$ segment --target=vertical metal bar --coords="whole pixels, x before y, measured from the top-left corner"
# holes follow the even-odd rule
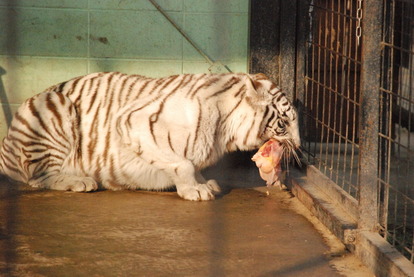
[[[337,5],[336,12],[337,12],[334,18],[334,25],[336,29],[336,33],[334,37],[335,44],[334,48],[335,58],[334,76],[335,76],[334,88],[335,92],[334,111],[334,124],[333,128],[335,132],[333,138],[333,144],[337,143],[336,144],[336,152],[332,151],[331,166],[334,170],[336,174],[334,181],[338,185],[341,174],[339,166],[339,162],[341,158],[341,142],[342,130],[341,126],[342,121],[340,104],[342,99],[340,83],[340,62],[341,58],[339,52],[340,54],[340,41],[342,29],[341,26],[341,11],[340,9],[341,5],[341,1],[336,1]],[[334,152],[336,154],[335,158]]]
[[[294,99],[295,97],[294,93],[295,89],[295,51],[296,33],[295,35],[296,27],[296,21],[297,1],[281,1],[281,7],[280,34],[280,53],[279,57],[280,65],[280,86],[284,92],[290,99]]]
[[[392,73],[391,66],[392,48],[387,46],[383,50],[383,59],[382,66],[383,70],[381,84],[383,90],[382,91],[380,97],[380,131],[382,135],[379,145],[379,150],[380,154],[379,159],[379,177],[381,180],[381,185],[380,189],[381,197],[380,207],[381,205],[379,222],[383,229],[384,236],[386,236],[388,229],[387,225],[389,201],[389,186],[387,181],[385,181],[387,177],[387,167],[388,162],[387,147],[387,142],[388,142],[384,136],[388,133],[386,124],[387,120],[387,115],[389,114],[388,105],[388,92],[390,88],[390,74]],[[390,37],[393,37],[394,11],[395,13],[394,3],[390,1],[384,1],[383,26],[383,42],[390,43]]]
[[[305,79],[306,71],[307,66],[309,66],[306,62],[308,45],[306,40],[308,32],[310,32],[309,27],[309,17],[308,13],[309,9],[309,3],[306,1],[298,1],[297,5],[296,46],[296,81],[295,90],[296,106],[298,110],[298,114],[300,115],[300,130],[305,130],[305,113],[304,108],[307,104],[306,97],[306,90],[305,86],[307,86]],[[301,132],[301,138],[303,135]]]
[[[333,157],[329,154],[334,152],[333,141],[331,144],[331,135],[333,135],[332,126],[332,115],[333,111],[332,102],[332,98],[335,93],[333,89],[333,42],[332,36],[334,31],[333,21],[334,11],[334,1],[330,1],[328,8],[327,19],[327,35],[326,33],[327,42],[326,46],[327,50],[327,61],[329,65],[329,68],[327,68],[327,76],[328,80],[325,81],[326,91],[328,99],[327,102],[327,108],[328,112],[327,117],[327,134],[326,143],[327,147],[326,156],[326,162],[325,166],[329,171],[327,175],[331,180],[332,178],[333,171],[330,163],[332,158]]]
[[[351,155],[351,160],[350,167],[351,165],[349,184],[349,193],[358,199],[359,190],[358,189],[358,181],[359,176],[358,172],[355,172],[353,168],[358,158],[358,154],[357,149],[359,141],[358,140],[359,136],[357,122],[359,114],[360,103],[361,95],[361,81],[358,77],[360,76],[361,68],[361,56],[359,52],[361,45],[358,41],[360,40],[356,37],[358,22],[358,6],[357,1],[353,1],[350,8],[351,17],[350,24],[350,46],[349,50],[350,52],[350,56],[353,60],[353,68],[352,72],[353,78],[352,97],[350,98],[352,101],[352,122],[351,145],[352,152]]]
[[[394,6],[394,11],[393,16],[394,16],[391,40],[392,45],[391,68],[389,102],[389,111],[386,123],[388,125],[387,134],[388,145],[387,146],[387,177],[386,182],[389,190],[389,203],[392,207],[388,207],[387,230],[388,234],[387,237],[391,239],[391,243],[394,247],[396,244],[397,213],[398,193],[393,188],[391,178],[395,173],[391,171],[391,159],[394,154],[394,143],[393,139],[394,135],[394,125],[393,114],[397,109],[397,97],[398,93],[400,60],[401,51],[395,47],[400,45],[400,40],[402,36],[401,32],[402,22],[402,14],[401,1],[397,7],[397,2]]]
[[[344,28],[343,51],[343,56],[342,85],[343,85],[342,89],[344,92],[346,98],[345,117],[345,140],[344,147],[345,149],[343,165],[344,177],[342,187],[345,190],[349,193],[349,183],[347,175],[352,176],[352,172],[350,169],[348,174],[346,174],[347,170],[347,167],[350,162],[350,156],[348,152],[350,140],[349,141],[350,126],[351,100],[350,102],[351,96],[351,79],[350,81],[352,60],[351,57],[351,41],[350,35],[352,18],[348,19],[346,15],[351,13],[349,11],[349,6],[348,2],[346,2],[343,9],[344,19]]]
[[[412,85],[414,80],[413,77],[413,55],[411,54],[410,58],[409,67],[408,88],[409,92],[408,99],[409,99],[408,106],[409,119],[408,120],[408,131],[409,129],[407,140],[407,163],[405,176],[406,180],[410,173],[408,172],[413,168],[412,163],[412,159],[410,155],[410,151],[412,151],[411,142],[411,134],[414,130],[411,126],[412,126],[413,103],[413,87]],[[405,221],[408,223],[406,228],[407,232],[407,240],[406,245],[412,244],[410,249],[407,245],[410,261],[414,263],[414,226],[413,219],[408,216]],[[412,53],[413,50],[414,37],[414,31],[409,29],[410,45],[409,49]],[[405,192],[406,196],[410,197],[409,190],[410,183],[412,187],[413,186],[411,182],[406,181]],[[414,6],[410,4],[410,11],[409,15],[414,15]],[[405,208],[409,210],[409,204],[406,197]],[[411,233],[408,231],[411,223]],[[411,25],[413,22],[413,18],[410,18]],[[411,241],[409,241],[410,235],[412,236]],[[406,215],[411,212],[406,211]],[[414,197],[414,194],[411,194],[411,197]]]
[[[316,33],[314,31],[316,23],[317,25],[316,14],[316,10],[314,0],[310,0],[309,6],[307,14],[309,19],[309,33],[305,34],[308,41],[308,44],[311,49],[307,51],[307,60],[308,66],[305,73],[307,75],[305,84],[307,101],[305,103],[307,106],[307,119],[313,128],[306,128],[309,133],[309,158],[313,157],[312,158],[312,163],[315,163],[316,159],[316,151],[317,137],[319,128],[318,127],[319,125],[317,119],[317,111],[315,107],[317,106],[317,97],[316,93],[317,86],[315,80],[316,80],[317,68],[319,57],[317,54],[317,49],[315,42]]]
[[[326,86],[328,70],[327,68],[328,64],[327,59],[328,61],[328,55],[326,47],[327,45],[327,35],[328,29],[327,31],[328,26],[327,21],[328,23],[328,1],[325,1],[325,6],[323,12],[324,16],[323,29],[321,29],[319,25],[319,31],[322,31],[323,37],[323,41],[321,40],[318,45],[322,48],[323,57],[322,62],[322,67],[323,73],[321,74],[323,79],[319,79],[320,84],[321,82],[320,88],[322,95],[322,105],[321,103],[322,111],[321,119],[322,125],[321,140],[321,144],[325,143],[325,147],[320,147],[320,163],[323,168],[323,174],[327,175],[326,161],[327,157],[326,156],[328,144],[327,144],[325,131],[327,131],[326,116],[326,98],[327,91]]]
[[[318,34],[317,45],[317,84],[315,84],[316,88],[315,96],[316,98],[316,120],[321,129],[319,136],[320,136],[319,141],[320,141],[319,152],[319,156],[317,157],[318,163],[318,169],[321,170],[322,168],[322,154],[323,132],[324,128],[323,123],[323,111],[321,116],[320,110],[324,111],[323,110],[323,104],[320,104],[320,97],[321,99],[320,93],[322,80],[321,67],[324,62],[321,58],[322,54],[321,44],[322,46],[322,32],[325,26],[321,25],[322,19],[321,20],[322,8],[315,6],[315,13],[317,24],[318,25],[313,27],[316,28]]]
[[[379,104],[380,67],[381,47],[382,2],[383,1],[371,0],[365,0],[363,7],[363,28],[362,67],[362,84],[361,88],[362,98],[361,104],[360,141],[360,166],[359,170],[360,174],[359,183],[359,228],[365,230],[373,231],[377,230],[378,214],[378,162]]]
[[[337,40],[337,35],[340,30],[336,19],[338,15],[334,5],[339,1],[332,1],[331,11],[330,26],[331,31],[330,32],[330,73],[330,106],[329,123],[331,136],[330,141],[331,145],[329,161],[330,174],[330,178],[335,181],[334,177],[339,175],[334,165],[335,157],[339,155],[339,151],[338,144],[336,140],[337,134],[337,105],[338,93],[337,82],[338,78],[337,73],[338,72],[337,63],[338,61],[336,44]]]
[[[249,73],[263,73],[278,84],[280,83],[279,76],[279,61],[280,49],[279,45],[280,37],[280,0],[250,0],[250,26],[249,69]]]
[[[344,110],[348,115],[348,109],[345,105],[345,101],[347,86],[345,82],[346,75],[346,70],[347,60],[345,56],[347,52],[347,39],[346,8],[346,3],[343,1],[338,10],[340,17],[338,15],[338,26],[340,26],[340,31],[341,37],[338,37],[338,57],[339,63],[338,72],[340,75],[338,78],[338,85],[340,93],[340,99],[339,103],[340,107],[339,111],[339,127],[341,131],[341,136],[339,137],[338,146],[339,149],[343,148],[344,149],[342,157],[338,154],[337,165],[338,171],[342,172],[340,180],[338,179],[336,183],[342,188],[344,187],[346,175],[347,146],[347,135],[348,125],[346,119],[344,119]],[[346,103],[350,103],[347,100]]]

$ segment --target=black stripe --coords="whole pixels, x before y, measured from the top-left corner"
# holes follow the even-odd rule
[[[34,138],[29,140],[26,142],[18,138],[11,135],[8,135],[8,139],[13,142],[14,147],[16,147],[17,143],[21,144],[22,145],[25,147],[32,147],[39,146],[54,150],[54,151],[59,152],[63,154],[67,154],[60,149],[62,148],[57,148],[56,149],[55,144],[47,144],[43,142],[46,140],[41,140],[42,142],[36,141],[39,139],[36,137]],[[26,135],[23,131],[17,130],[17,132],[22,133],[20,134]],[[30,151],[32,150],[27,150]]]
[[[83,77],[76,79],[72,85],[70,90],[65,94],[71,97],[73,93],[74,94],[80,84],[82,85],[82,88],[84,87],[85,83],[85,78]],[[72,102],[76,105],[78,105],[79,100],[82,94],[82,90],[81,88],[79,91],[79,95],[74,99],[70,98]],[[83,83],[79,81],[81,81],[82,79]]]
[[[132,126],[131,121],[132,114],[139,111],[143,109],[152,103],[150,102],[152,101],[149,101],[142,106],[129,112],[128,110],[128,114],[126,122],[127,126],[130,127]],[[159,98],[161,97],[158,97],[153,100],[154,101],[155,101]]]
[[[235,85],[239,83],[240,83],[240,79],[235,77],[233,77],[223,85],[224,87],[224,88],[220,90],[215,92],[215,93],[211,95],[206,98],[207,100],[213,97],[215,97],[220,94],[224,93],[229,90]]]
[[[248,127],[249,133],[248,131],[243,141],[243,144],[246,145],[248,139],[254,126],[256,122],[256,118],[255,120],[257,113],[257,111],[256,111],[253,116],[253,119],[251,124],[249,128]]]
[[[198,139],[199,130],[201,125],[202,115],[202,106],[200,101],[198,97],[197,100],[199,109],[199,113],[197,121],[197,123],[195,131],[195,135],[194,135],[192,151],[194,153],[196,143]]]
[[[31,123],[30,125],[24,118],[19,115],[21,114],[16,113],[15,115],[15,119],[19,121],[22,124],[31,132],[37,137],[41,138],[47,141],[49,141],[49,139],[45,136],[40,133],[36,130],[31,127]],[[44,125],[44,123],[40,119],[36,117],[36,114],[39,115],[37,111],[35,109],[32,113],[34,117],[41,121],[42,128]],[[34,138],[33,136],[32,138]]]
[[[52,95],[49,93],[46,98],[46,106],[50,112],[52,112],[55,118],[57,119],[59,126],[62,126],[62,119],[61,115],[58,111],[56,104],[53,101],[51,97]],[[61,108],[63,108],[62,106]]]
[[[278,102],[282,99],[281,98],[285,97],[284,93],[281,93],[281,91],[277,97],[276,95],[276,102]]]
[[[160,105],[158,111],[152,114],[149,119],[149,125],[151,134],[155,143],[157,144],[157,141],[154,130],[154,124],[158,121],[159,117],[159,115],[163,112],[164,104],[170,96],[174,94],[183,82],[184,79],[182,79],[181,82],[176,85],[176,87],[169,92],[168,95],[165,96],[160,103]],[[177,74],[176,76],[167,82],[168,83],[163,85],[164,88],[169,84],[179,77]]]
[[[149,79],[138,89],[140,90],[138,90],[136,95],[134,95],[134,98],[135,100],[139,98],[140,95],[144,92],[148,85],[154,81],[153,79]],[[131,90],[132,88],[132,87],[136,85],[135,84],[139,81],[141,80],[136,80],[138,81],[134,82],[133,86],[131,85]],[[129,98],[128,96],[126,99],[126,102],[128,102]],[[128,95],[129,97],[129,94]]]
[[[103,155],[103,161],[104,165],[106,165],[108,160],[108,154],[110,146],[110,142],[111,134],[108,130],[106,133],[105,142],[105,149]]]
[[[62,125],[56,124],[55,120],[52,117],[51,121],[53,126],[54,131],[59,135],[57,136],[61,136],[59,137],[68,144],[70,145],[71,144],[68,138],[66,133],[62,132]]]
[[[205,78],[206,74],[201,74],[197,79],[193,80],[193,84],[192,85],[188,91],[187,96],[191,96],[191,98],[194,96],[198,89],[199,88],[195,89],[194,89],[198,82],[204,78]],[[205,84],[203,82],[203,84],[201,86]]]
[[[89,114],[92,108],[95,103],[95,102],[98,92],[102,79],[97,77],[93,78],[92,77],[91,82],[90,89],[92,89],[96,81],[97,80],[98,80],[96,85],[96,89],[95,89],[93,94],[89,101],[89,107],[87,109],[86,114]]]
[[[109,171],[110,177],[112,182],[116,183],[117,178],[116,178],[114,162],[114,158],[112,154],[110,157]]]
[[[224,117],[222,122],[225,122],[231,115],[239,106],[242,102],[243,100],[244,99],[240,99],[239,101],[228,114]]]
[[[160,93],[163,90],[175,80],[180,76],[178,75],[173,75],[166,79],[166,83],[165,81],[164,83],[158,90]]]
[[[112,87],[114,88],[112,89],[110,88],[108,92],[110,95],[109,103],[106,109],[106,113],[104,122],[104,126],[105,126],[109,123],[107,122],[111,122],[112,116],[112,115],[111,111],[113,106],[116,106],[113,104],[113,100],[117,83],[119,82],[119,79],[117,79],[114,83]],[[105,98],[106,100],[106,97]],[[99,110],[98,111],[99,113]]]
[[[117,74],[113,73],[112,73],[107,75],[108,76],[107,80],[107,84],[104,95],[103,94],[104,105],[105,107],[108,106],[108,96],[109,94],[112,98],[114,92],[113,91],[112,86],[113,88],[114,84],[112,81],[113,77]],[[109,106],[111,106],[111,102],[109,100]],[[100,99],[102,99],[102,94],[99,96],[101,96]],[[115,83],[116,85],[116,82]]]
[[[66,99],[64,95],[60,92],[56,92],[56,95],[59,97],[60,103],[63,107],[66,101]]]
[[[156,113],[152,114],[149,118],[149,126],[152,137],[156,145],[158,145],[154,130],[154,125],[158,120],[159,115],[161,110],[162,110],[162,106],[165,104],[162,102],[161,103],[160,108]]]
[[[95,166],[96,168],[94,174],[94,179],[99,182],[101,182],[102,178],[101,177],[101,172],[102,168],[100,164],[101,157],[99,155],[96,160]]]
[[[169,146],[174,153],[176,153],[176,152],[172,144],[171,137],[170,138],[170,133],[169,130],[167,135]]]
[[[122,99],[122,95],[123,97],[125,90],[126,92],[126,84],[129,79],[130,81],[130,78],[129,77],[124,75],[123,77],[122,75],[123,80],[120,86],[120,88],[118,92],[118,107],[121,107]]]
[[[218,135],[218,129],[219,131],[218,125],[219,127],[220,122],[224,122],[225,121],[221,121],[220,115],[219,117],[217,117],[215,124],[216,127],[214,133],[213,137],[213,141],[214,141],[218,140],[216,139]],[[205,160],[208,161],[209,161],[211,157],[215,151],[215,147],[213,146],[209,148],[211,149],[210,150]]]
[[[246,91],[246,86],[244,85],[242,85],[239,90],[234,96],[235,97],[239,97],[241,93],[245,93]],[[243,96],[242,97],[243,99]]]
[[[189,140],[191,135],[190,133],[187,137],[186,144],[184,151],[184,157],[187,157],[187,155]]]
[[[221,79],[217,77],[211,77],[208,79],[198,87],[191,92],[191,93],[190,99],[193,99],[198,92],[203,89],[206,89],[211,86],[217,83],[217,82]]]
[[[89,161],[92,161],[92,157],[95,151],[96,146],[98,141],[98,135],[97,137],[99,122],[99,118],[98,113],[95,113],[91,125],[91,130],[89,131],[90,135],[91,138],[90,138],[88,146],[88,153]],[[97,108],[98,112],[99,111],[101,104],[99,104]]]
[[[57,86],[55,91],[58,92],[63,92],[64,90],[64,88],[68,82],[63,82],[61,83]]]

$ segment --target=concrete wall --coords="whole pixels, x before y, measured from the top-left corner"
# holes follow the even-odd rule
[[[205,60],[147,0],[0,0],[0,139],[5,135],[8,120],[21,102],[51,85],[76,76],[98,71],[118,71],[126,73],[136,73],[156,77],[174,74],[208,72],[209,65]],[[248,0],[155,0],[212,60],[224,63],[234,72],[247,72],[248,20]]]

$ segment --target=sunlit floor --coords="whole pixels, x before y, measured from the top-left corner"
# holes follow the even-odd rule
[[[180,199],[175,192],[114,191],[100,191],[92,193],[78,193],[34,190],[25,186],[10,186],[6,180],[0,180],[0,276],[340,276],[330,264],[330,255],[326,254],[329,249],[321,235],[310,222],[291,208],[291,202],[296,200],[287,192],[274,189],[268,196],[262,181],[257,178],[258,173],[242,167],[238,169],[231,169],[222,182],[225,186],[223,195],[213,202],[191,202]],[[221,165],[215,170],[210,170],[207,175],[221,174],[230,168]]]

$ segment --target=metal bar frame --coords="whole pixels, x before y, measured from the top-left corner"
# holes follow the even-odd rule
[[[360,149],[359,156],[360,160],[359,177],[359,219],[358,221],[359,229],[364,230],[378,232],[378,157],[379,108],[380,72],[381,65],[382,15],[382,1],[372,0],[364,0],[363,18],[364,28],[364,35],[362,51],[362,78],[361,92],[362,94],[360,132]]]

